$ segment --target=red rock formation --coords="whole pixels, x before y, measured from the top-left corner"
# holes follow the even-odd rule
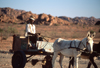
[[[58,18],[59,17],[55,17],[49,14],[49,15],[42,13],[44,14],[38,14],[40,15],[35,14],[34,15],[31,11],[27,12],[23,10],[19,10],[15,9],[17,10],[10,8],[0,8],[0,22],[4,22],[7,23],[5,22],[12,23],[23,23],[28,22],[30,16],[33,16],[35,18],[35,22],[36,24],[49,25],[56,25],[54,24],[59,25],[70,25],[71,23],[78,24],[84,25],[82,24],[89,25],[93,25],[98,21],[100,21],[100,19],[97,19],[93,17],[88,18],[86,17],[77,17],[73,18],[62,16]]]

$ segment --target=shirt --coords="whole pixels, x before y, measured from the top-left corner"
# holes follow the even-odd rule
[[[25,36],[28,36],[28,32],[33,33],[31,34],[35,34],[36,33],[35,26],[34,24],[30,24],[30,23],[26,25],[26,31]]]

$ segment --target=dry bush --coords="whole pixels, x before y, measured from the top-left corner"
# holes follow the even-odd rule
[[[17,29],[15,28],[13,28],[9,26],[8,27],[1,29],[0,30],[0,31],[2,35],[1,34],[2,37],[1,38],[2,40],[6,40],[9,36],[13,36],[12,35],[17,33]]]
[[[100,28],[99,31],[97,32],[100,32]]]
[[[70,38],[82,38],[86,37],[88,31],[92,31],[96,32],[96,38],[100,38],[100,33],[99,35],[98,31],[100,28],[100,27],[96,26],[86,26],[85,24],[84,28],[85,27],[84,29],[83,26],[73,25],[71,26],[72,25],[68,26],[48,26],[40,25],[36,25],[36,29],[38,30],[35,30],[45,36],[49,37],[58,38],[67,38],[65,39]]]
[[[96,37],[94,38],[100,38],[100,32],[98,32],[100,29],[100,27],[98,26],[89,26],[85,25],[84,27],[86,28],[83,28],[83,26],[73,25],[65,26],[67,25],[61,25],[63,26],[59,25],[55,26],[54,24],[54,26],[40,25],[36,25],[36,32],[38,33],[42,33],[40,34],[47,37],[56,38],[66,38],[64,39],[71,38],[77,38],[75,39],[79,38],[83,38],[86,37],[87,32],[92,30],[96,32]],[[7,24],[3,25],[4,29],[8,30],[5,32],[6,36],[7,36],[11,35],[15,33],[15,34],[24,35],[25,31],[26,24],[21,25],[23,24],[18,24],[6,25]],[[7,35],[8,32],[9,35]]]

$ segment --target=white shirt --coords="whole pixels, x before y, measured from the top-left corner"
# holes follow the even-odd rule
[[[36,33],[35,26],[34,24],[30,24],[30,23],[26,25],[26,31],[25,36],[28,36],[28,32],[33,33],[31,34],[35,34]]]

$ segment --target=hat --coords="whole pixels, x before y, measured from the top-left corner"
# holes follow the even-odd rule
[[[35,21],[36,20],[32,17],[28,18]]]

